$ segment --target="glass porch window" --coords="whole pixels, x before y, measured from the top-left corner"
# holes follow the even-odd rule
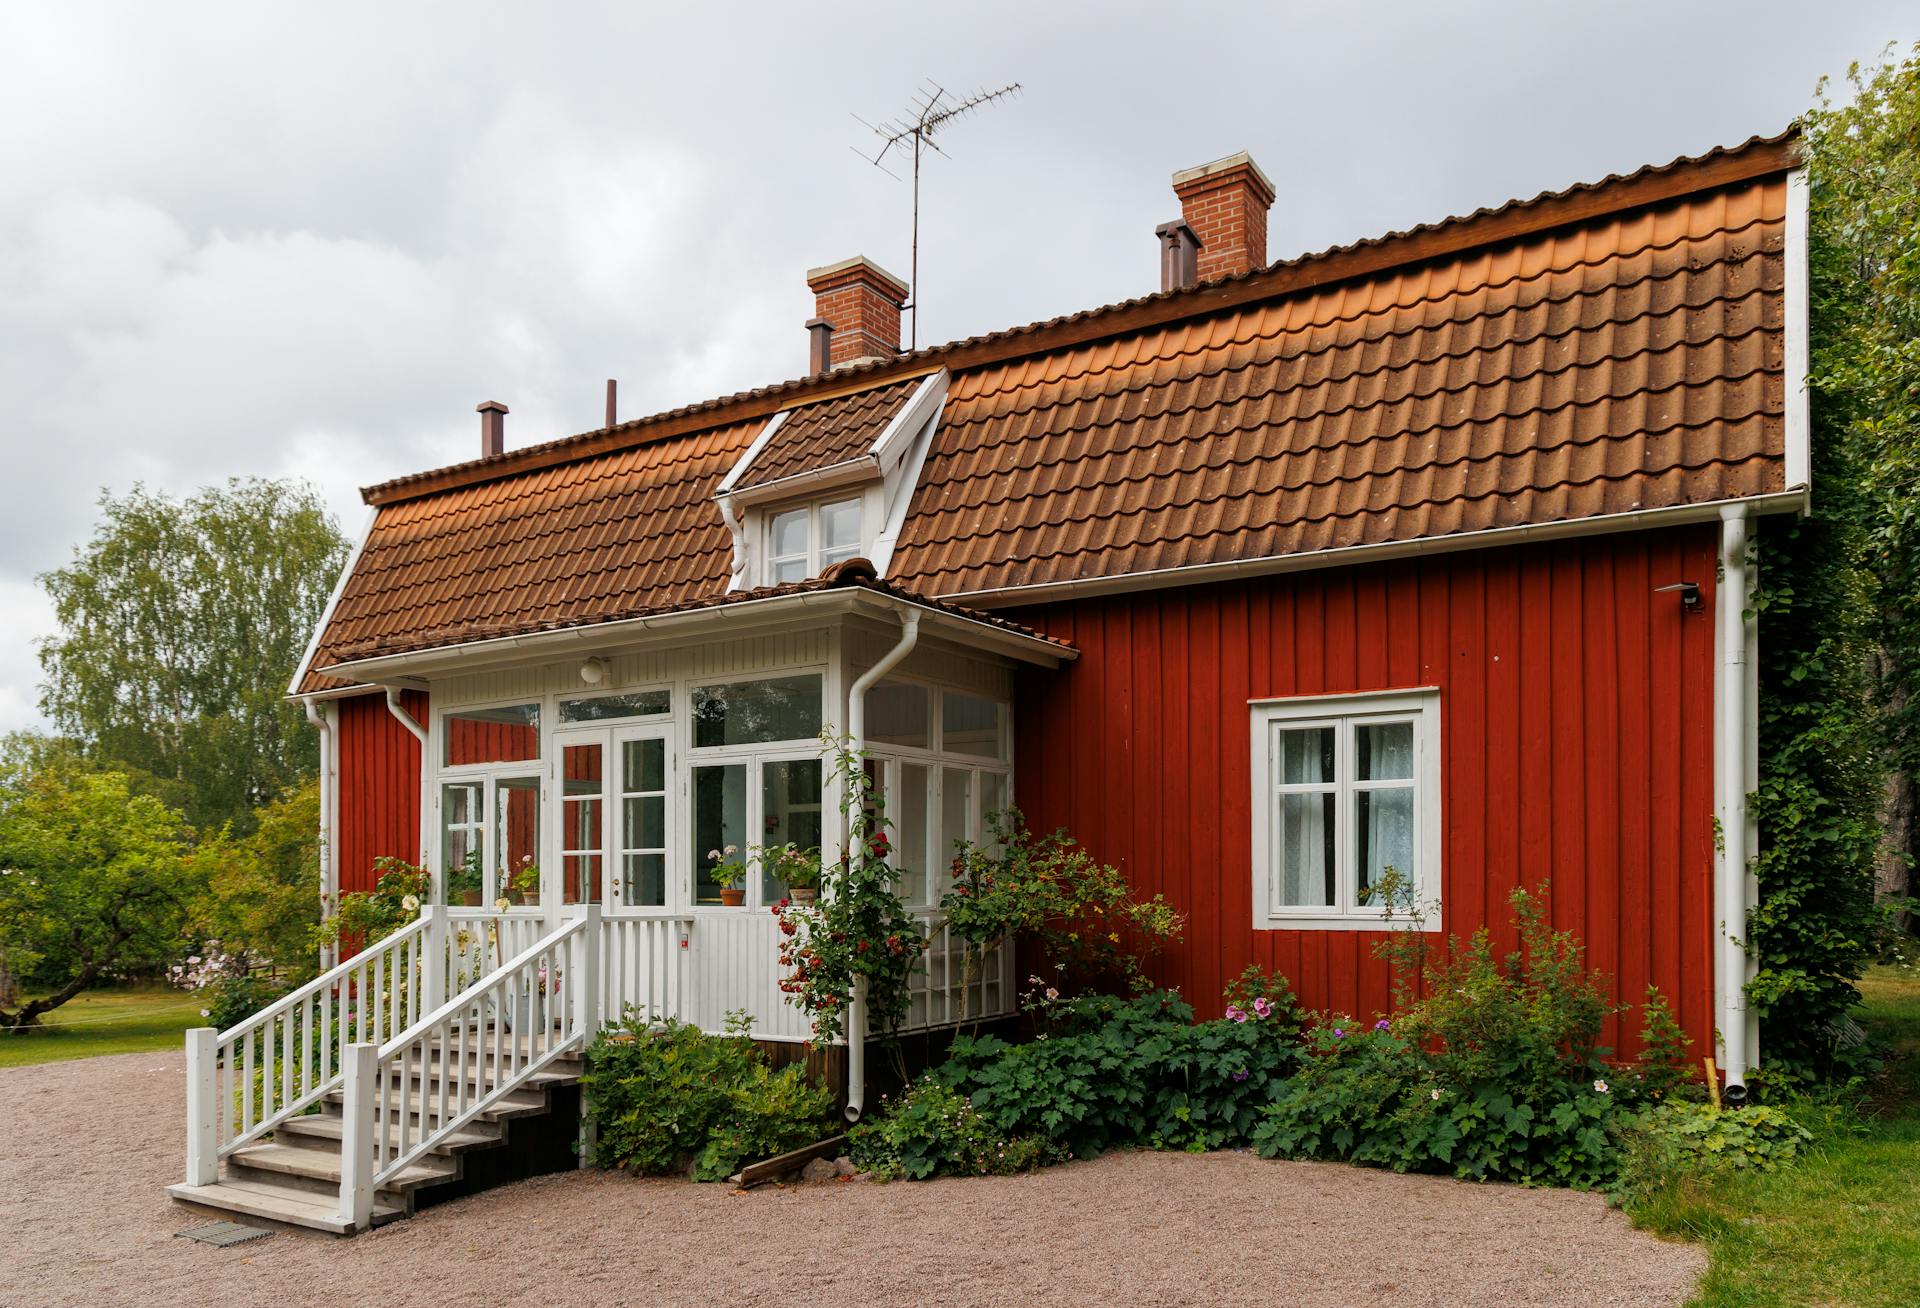
[[[720,887],[713,877],[714,865],[729,857],[725,852],[729,844],[735,848],[734,859],[739,857],[750,842],[747,829],[748,763],[740,762],[701,766],[692,768],[693,818],[690,836],[691,861],[695,869],[694,902],[701,905],[721,904]]]
[[[441,793],[441,839],[443,900],[450,905],[479,904],[483,885],[484,791],[481,782],[444,783]]]
[[[891,834],[895,850],[894,866],[900,871],[902,901],[911,906],[930,904],[928,891],[930,884],[929,821],[931,770],[926,764],[903,761],[899,765],[898,794],[889,796],[888,812],[894,824]]]
[[[666,795],[665,740],[655,737],[622,742],[620,866],[615,888],[619,901],[627,907],[664,907],[666,903]]]
[[[671,692],[667,690],[653,690],[560,700],[558,708],[558,720],[563,725],[574,725],[625,718],[663,715],[671,710]]]
[[[1001,705],[995,701],[960,692],[948,691],[942,693],[942,719],[941,748],[944,753],[999,759],[1005,757],[1001,729]]]
[[[566,746],[563,752],[562,830],[561,835],[562,873],[561,903],[565,904],[599,903],[604,854],[604,813],[605,791],[603,749],[598,743]]]
[[[822,724],[822,678],[816,673],[694,687],[692,694],[693,745],[703,747],[809,740],[818,735]]]
[[[491,708],[455,711],[442,715],[443,765],[454,766],[532,761],[540,757],[540,706],[535,703]]]
[[[540,820],[541,780],[534,776],[499,778],[495,792],[495,876],[484,893],[496,897],[504,897],[516,904],[534,906],[540,902]]]
[[[820,849],[822,841],[822,765],[819,759],[770,760],[760,763],[762,826],[765,832],[756,843],[769,846],[791,843],[803,851]],[[788,886],[760,868],[760,903],[768,906],[787,896]]]

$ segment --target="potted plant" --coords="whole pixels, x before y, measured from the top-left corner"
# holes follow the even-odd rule
[[[507,895],[513,902],[526,906],[536,906],[540,903],[541,885],[541,871],[531,854],[522,857],[520,865],[509,873],[507,880]]]
[[[722,849],[709,850],[708,858],[714,861],[710,876],[719,888],[720,901],[723,906],[743,906],[745,897],[745,890],[743,884],[747,870],[747,860],[739,856],[736,845],[728,844]]]
[[[447,902],[471,907],[480,905],[482,890],[481,854],[476,848],[457,862],[449,865],[446,880]]]
[[[503,1008],[503,1016],[508,1030],[532,1032],[551,1024],[550,999],[557,1000],[561,986],[562,973],[556,968],[550,972],[546,962],[538,965],[522,987]]]
[[[817,848],[803,850],[793,843],[789,843],[757,850],[756,860],[771,877],[787,887],[787,898],[795,903],[808,904],[816,902],[822,875],[820,853]]]

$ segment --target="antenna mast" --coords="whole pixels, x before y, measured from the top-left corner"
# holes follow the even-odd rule
[[[1017,94],[1023,87],[1016,82],[991,91],[982,90],[957,101],[941,86],[928,80],[916,92],[908,112],[897,120],[886,120],[876,126],[854,115],[855,119],[877,135],[883,143],[871,158],[856,146],[854,151],[890,176],[896,176],[884,164],[893,150],[912,144],[912,237],[909,296],[910,322],[909,350],[917,348],[917,313],[920,299],[917,276],[920,172],[923,149],[947,154],[932,138],[945,125],[993,101]]]

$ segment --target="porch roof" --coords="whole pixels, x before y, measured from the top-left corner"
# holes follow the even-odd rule
[[[546,657],[582,656],[606,649],[679,643],[717,626],[764,631],[816,624],[822,617],[920,611],[928,628],[967,648],[1049,668],[1078,657],[1072,645],[1000,616],[924,596],[878,577],[871,563],[858,557],[830,567],[819,578],[607,613],[589,622],[544,621],[510,625],[471,622],[415,633],[404,639],[376,639],[342,647],[338,661],[315,670],[327,676],[362,683],[388,684]]]

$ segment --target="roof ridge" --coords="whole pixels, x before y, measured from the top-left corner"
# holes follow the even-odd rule
[[[1042,335],[1109,319],[1117,323],[1105,334],[1118,335],[1139,326],[1129,315],[1156,310],[1161,323],[1205,316],[1255,300],[1274,298],[1395,267],[1412,267],[1436,258],[1660,202],[1676,195],[1717,189],[1795,166],[1800,129],[1797,123],[1769,137],[1755,135],[1740,143],[1552,190],[1312,252],[1186,289],[1158,292],[915,350],[892,359],[855,363],[825,375],[797,378],[684,405],[623,423],[508,451],[504,454],[412,473],[364,488],[363,501],[378,505],[508,476],[630,446],[647,437],[660,439],[768,416],[795,403],[868,389],[850,384],[864,378],[875,388],[942,363],[958,368],[950,356],[1035,337],[1012,355],[1037,353],[1058,343]],[[1449,249],[1413,250],[1400,261],[1340,269],[1339,263],[1450,233],[1470,236],[1477,227],[1493,227],[1492,232]],[[1755,166],[1669,194],[1645,194],[1641,188],[1685,170],[1742,160],[1750,155]],[[1623,191],[1613,204],[1576,212],[1569,205],[1610,189]],[[1332,269],[1323,279],[1289,284],[1288,274]],[[1537,215],[1532,222],[1508,229],[1497,221],[1515,215]]]

